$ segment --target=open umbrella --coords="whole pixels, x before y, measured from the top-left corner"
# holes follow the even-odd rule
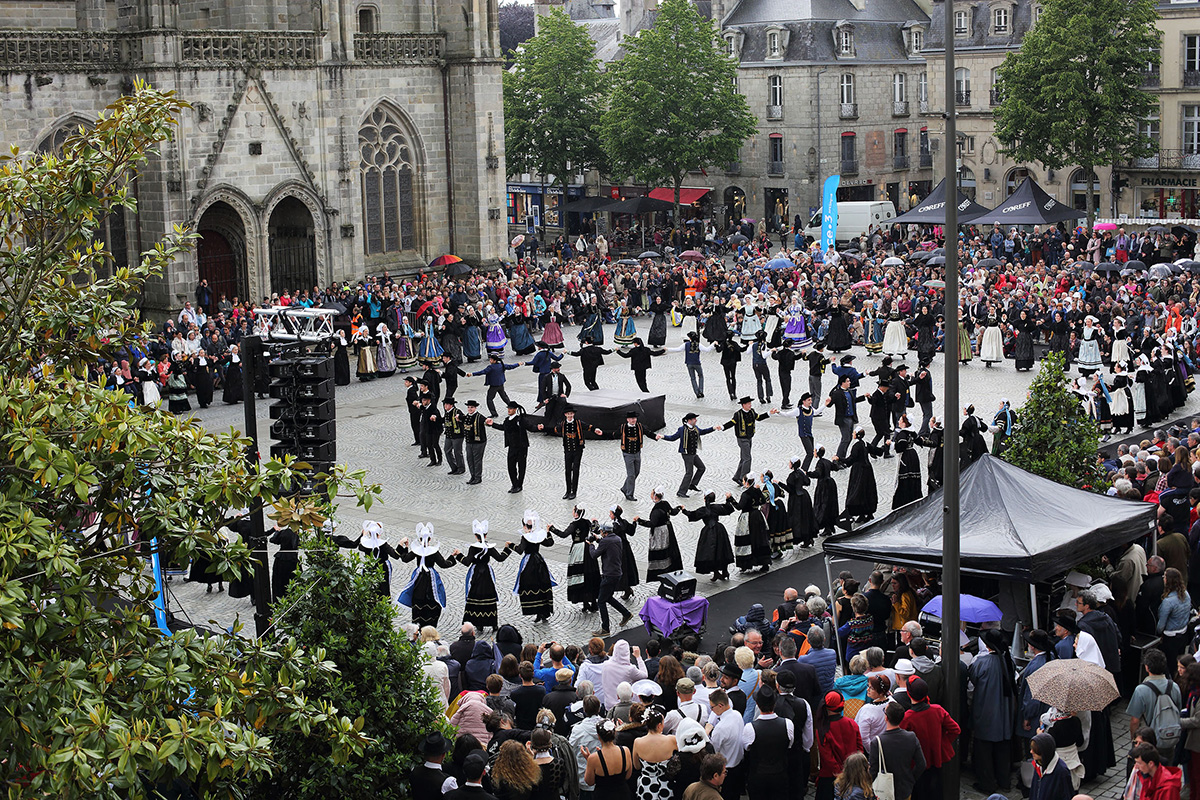
[[[525,234],[519,234],[513,238],[510,243],[510,246],[515,249],[525,242]]]
[[[976,266],[982,268],[992,268],[1000,266],[1001,262],[997,259],[993,258],[986,258],[979,261]]]
[[[1048,704],[1062,711],[1072,714],[1103,710],[1120,695],[1112,676],[1107,670],[1083,659],[1073,658],[1050,661],[1029,675],[1027,682],[1032,698]]]
[[[1141,271],[1146,269],[1146,264],[1139,260],[1130,260],[1125,263],[1126,269]]]
[[[1121,277],[1127,277],[1132,276],[1137,274],[1137,270],[1130,269],[1126,268],[1127,269],[1122,269],[1120,273]]]
[[[420,319],[426,312],[435,306],[435,300],[427,300],[418,309],[415,316],[416,319]]]
[[[747,243],[750,240],[742,234],[738,233],[730,237],[729,241],[736,245]]]
[[[945,289],[945,282],[941,280],[935,280],[927,280],[923,285],[928,288]]]
[[[653,259],[660,258],[663,256],[657,252],[651,251],[643,251],[638,257],[638,259]]]
[[[851,285],[851,289],[859,289],[870,288],[875,286],[875,282],[869,279],[865,279],[857,282]]]
[[[322,304],[321,308],[334,310],[338,315],[342,315],[346,313],[347,308],[343,303],[335,301],[330,301]]]
[[[790,269],[795,267],[795,264],[789,259],[781,257],[767,262],[765,268],[770,270],[781,269]]]
[[[933,257],[932,253],[925,251],[919,251],[919,252],[912,254],[909,258],[914,261],[922,262],[926,262]]]
[[[627,259],[622,259],[617,262],[618,264],[630,266],[635,266],[640,263],[635,259],[629,258],[625,258]]]
[[[680,260],[685,260],[698,262],[704,260],[704,256],[698,250],[690,249],[682,252],[679,256]]]
[[[977,623],[1000,621],[1003,615],[998,606],[990,600],[963,593],[960,597],[960,619],[964,622]],[[922,613],[941,619],[942,611],[942,596],[935,597],[921,609]]]
[[[1190,238],[1194,239],[1196,235],[1196,230],[1187,225],[1177,224],[1171,227],[1171,233],[1180,238]]]
[[[945,256],[945,247],[938,247],[929,252],[934,256]]]
[[[1193,260],[1184,265],[1184,269],[1188,272],[1192,273],[1196,273],[1200,272],[1200,262],[1199,262]]]
[[[1150,277],[1157,279],[1171,277],[1172,271],[1168,266],[1162,264],[1158,264],[1150,268],[1149,273]]]
[[[1098,231],[1114,231],[1118,229],[1117,223],[1099,223],[1093,226],[1093,230]]]
[[[1146,233],[1151,234],[1157,234],[1166,233],[1168,230],[1166,226],[1162,225],[1154,225],[1150,226],[1146,229]]]
[[[429,263],[428,267],[431,269],[439,269],[464,260],[454,254],[445,254],[440,256],[439,256]]]
[[[946,262],[944,257],[940,255],[936,255],[931,257],[926,260],[926,265],[931,266],[943,266]]]
[[[1118,272],[1123,269],[1122,265],[1111,262],[1104,262],[1094,267],[1094,271],[1099,272]]]
[[[886,267],[895,266],[902,266],[904,263],[903,259],[894,256],[886,258],[882,263],[882,266]]]
[[[444,274],[448,277],[455,277],[473,272],[473,267],[460,260],[445,267]]]

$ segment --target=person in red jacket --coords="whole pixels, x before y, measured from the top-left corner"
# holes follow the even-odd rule
[[[1162,764],[1160,755],[1156,747],[1147,743],[1136,745],[1131,754],[1134,760],[1134,767],[1143,784],[1140,800],[1180,800],[1181,786],[1181,769]]]
[[[865,752],[858,725],[852,720],[843,717],[844,699],[836,690],[826,693],[815,727],[816,738],[819,746],[819,768],[816,781],[816,800],[834,800],[834,779],[842,770],[846,758],[856,752]]]
[[[926,763],[926,769],[914,786],[911,800],[939,800],[942,796],[941,769],[944,763],[954,757],[954,743],[960,733],[960,727],[940,705],[930,703],[928,699],[928,688],[925,680],[919,677],[911,677],[907,683],[907,691],[913,705],[905,714],[900,726],[904,730],[912,731],[918,737]]]

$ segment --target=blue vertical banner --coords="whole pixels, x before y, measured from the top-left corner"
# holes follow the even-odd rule
[[[821,237],[821,253],[827,252],[829,247],[835,245],[838,218],[837,201],[837,190],[840,184],[840,175],[832,175],[825,180],[823,188]]]

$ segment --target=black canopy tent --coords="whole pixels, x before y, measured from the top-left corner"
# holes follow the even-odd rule
[[[964,573],[1029,583],[1047,580],[1081,563],[1155,531],[1156,506],[1079,490],[1033,474],[986,454],[962,473],[960,503],[962,519],[961,568]],[[904,506],[856,531],[830,536],[823,545],[825,555],[908,565],[924,569],[941,567],[943,502],[941,489],[921,500]]]
[[[612,198],[587,196],[579,198],[565,204],[562,208],[563,211],[575,213],[588,213],[603,210],[605,206],[611,205],[615,202]]]
[[[945,224],[946,217],[945,210],[947,199],[946,179],[943,179],[916,207],[890,221],[890,224]],[[957,195],[958,223],[963,224],[975,221],[980,215],[989,213],[986,207],[979,205],[958,191]]]
[[[674,210],[674,203],[646,196],[648,197],[631,198],[623,201],[613,201],[599,209],[609,213],[640,214]]]
[[[1007,199],[993,210],[973,219],[974,223],[1009,225],[1038,225],[1078,219],[1086,216],[1086,212],[1072,208],[1054,199],[1028,176]]]

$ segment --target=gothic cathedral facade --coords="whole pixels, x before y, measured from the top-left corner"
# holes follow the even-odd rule
[[[129,263],[177,223],[199,232],[199,245],[146,291],[146,310],[167,313],[192,297],[198,280],[207,279],[216,296],[262,301],[284,291],[308,290],[369,275],[411,273],[438,255],[453,252],[478,267],[494,266],[507,250],[502,87],[497,0],[0,0],[0,141],[27,151],[53,149],[80,126],[87,126],[139,76],[161,90],[174,90],[191,105],[179,121],[178,134],[143,170],[133,189],[139,203],[137,214],[113,214],[102,231],[117,263]]]

